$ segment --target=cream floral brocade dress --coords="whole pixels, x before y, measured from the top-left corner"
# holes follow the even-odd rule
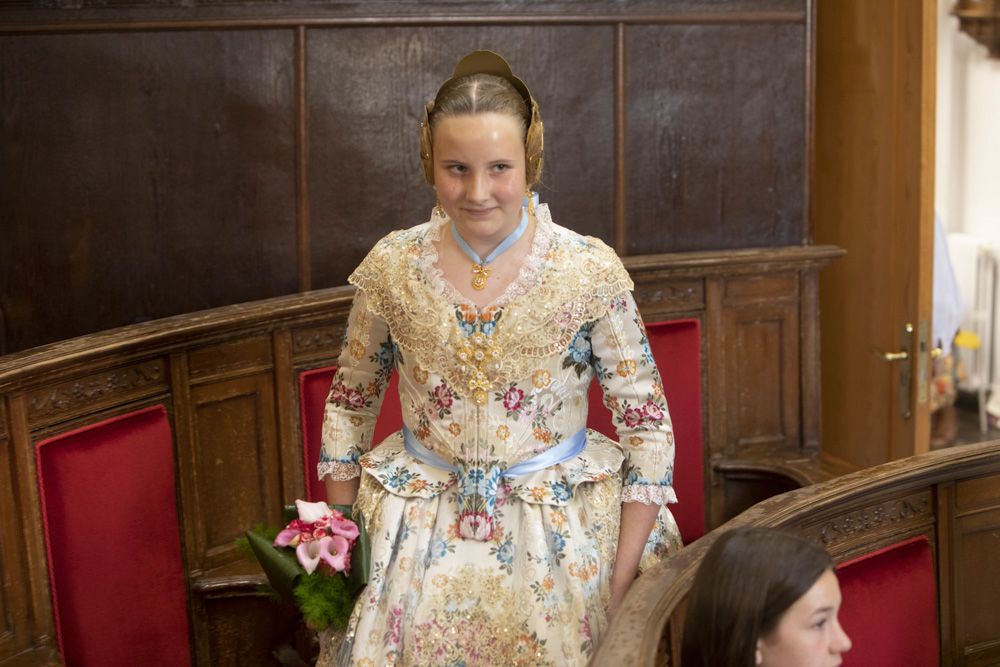
[[[345,640],[325,644],[319,664],[389,665],[585,665],[606,628],[606,605],[623,501],[663,505],[641,562],[644,569],[681,544],[676,525],[665,503],[677,501],[672,488],[673,434],[661,384],[624,267],[610,247],[553,224],[546,206],[540,205],[532,248],[518,277],[493,305],[480,309],[460,295],[438,271],[436,243],[448,222],[437,216],[417,227],[390,234],[377,244],[349,280],[359,288],[349,318],[346,343],[326,406],[319,476],[342,480],[363,476],[356,506],[364,515],[374,550],[370,581],[355,608]],[[397,369],[404,424],[421,445],[452,469],[424,462],[409,453],[399,432],[372,449],[373,428],[392,369]],[[581,433],[588,415],[588,387],[596,375],[613,416],[622,446],[594,431]],[[585,449],[568,460],[517,477],[503,475],[511,466],[537,457],[575,434]]]

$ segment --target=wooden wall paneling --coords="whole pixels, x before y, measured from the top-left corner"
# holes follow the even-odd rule
[[[413,226],[427,220],[434,202],[433,190],[425,183],[419,161],[417,135],[423,108],[463,54],[478,48],[494,49],[505,55],[539,101],[546,131],[546,158],[540,197],[550,204],[555,222],[613,244],[613,28],[609,26],[505,26],[479,27],[382,27],[308,31],[309,186],[314,287],[344,284],[349,274],[379,238],[392,230]]]
[[[997,624],[995,612],[1000,595],[1000,560],[996,557],[1000,550],[1000,475],[995,474],[957,481],[954,487],[954,549],[955,569],[954,614],[955,628],[954,663],[961,665],[995,665],[1000,663],[1000,628]]]
[[[730,23],[750,20],[761,21],[789,20],[802,15],[802,0],[727,0],[723,3],[712,0],[649,0],[629,1],[626,12],[618,5],[608,2],[587,2],[581,12],[581,3],[570,0],[543,0],[526,4],[518,0],[475,0],[458,8],[452,0],[432,0],[420,3],[420,13],[414,13],[412,0],[387,0],[379,2],[380,18],[395,19],[399,24],[452,23],[471,25],[494,24],[511,18],[549,23],[580,22],[603,22],[624,19],[635,22],[701,22]],[[218,25],[332,25],[347,26],[372,23],[372,8],[365,3],[351,3],[340,0],[290,0],[279,5],[256,2],[233,3],[226,0],[199,0],[196,4],[185,0],[122,0],[110,6],[103,0],[7,0],[3,6],[4,18],[29,25],[25,29],[41,24],[51,29],[57,25],[82,22],[100,28],[131,20],[134,29],[149,29],[161,23],[198,22]]]
[[[297,368],[303,368],[333,364],[339,355],[346,330],[346,311],[336,322],[311,325],[291,328],[291,340],[293,359]]]
[[[189,597],[189,607],[191,616],[192,630],[191,639],[194,658],[194,664],[198,667],[212,667],[211,654],[211,644],[212,640],[208,614],[202,597],[192,593]]]
[[[706,417],[708,421],[707,438],[704,448],[706,463],[711,469],[706,490],[706,514],[710,526],[719,526],[725,519],[725,505],[724,488],[721,477],[715,473],[715,466],[725,454],[729,405],[726,400],[727,375],[726,370],[727,356],[727,330],[723,323],[723,294],[725,285],[723,277],[714,276],[706,279],[705,353],[706,397],[709,407]]]
[[[814,199],[815,176],[816,116],[816,34],[817,0],[805,0],[804,7],[806,13],[805,48],[805,65],[803,74],[805,78],[805,111],[804,115],[805,129],[805,178],[804,187],[806,223],[801,243],[810,245],[814,243],[813,225],[815,204]]]
[[[171,353],[170,365],[177,463],[183,555],[190,588],[188,603],[191,620],[191,640],[196,663],[200,667],[211,666],[210,652],[211,634],[205,607],[197,591],[199,581],[203,578],[208,565],[205,558],[206,542],[202,525],[203,521],[210,520],[212,507],[201,505],[201,488],[205,483],[201,478],[201,470],[197,464],[198,446],[196,409],[189,377],[189,363],[187,351],[181,349]]]
[[[0,661],[22,651],[28,644],[28,592],[22,584],[27,580],[22,545],[17,537],[19,533],[11,528],[20,524],[17,495],[19,486],[13,450],[7,434],[5,407],[0,402],[0,524],[6,528],[0,531]]]
[[[777,249],[746,249],[724,253],[674,253],[624,258],[636,282],[635,294],[645,317],[672,317],[674,309],[702,319],[706,493],[709,525],[716,526],[759,500],[841,472],[821,467],[817,458],[819,415],[818,329],[814,319],[817,307],[817,271],[843,252],[834,247],[796,246]],[[779,426],[763,440],[740,420],[763,412],[757,404],[747,406],[742,396],[757,398]],[[765,350],[755,350],[750,338],[741,341],[740,333],[751,336],[755,334],[778,333]],[[772,383],[761,380],[753,370],[753,361],[781,379]],[[749,323],[749,328],[737,326],[737,322]],[[747,356],[740,346],[752,348]]]
[[[233,549],[233,541],[251,526],[276,523],[281,519],[282,471],[277,433],[272,338],[264,333],[190,349],[183,364],[186,376],[179,379],[187,384],[186,406],[189,413],[189,472],[193,480],[189,505],[183,514],[193,529],[193,541],[189,548],[189,571],[196,577],[239,560]]]
[[[627,40],[626,25],[618,22],[615,26],[614,51],[614,210],[613,230],[614,242],[612,246],[618,255],[623,256],[628,255],[627,208],[627,199],[628,177],[626,152],[627,134]]]
[[[799,276],[800,286],[799,329],[801,405],[799,418],[801,431],[801,446],[809,452],[818,452],[820,446],[821,426],[820,366],[819,362],[820,350],[818,271],[815,267],[800,272]]]
[[[726,378],[727,428],[726,453],[737,457],[749,447],[778,445],[793,449],[799,446],[799,385],[800,377],[798,291],[798,275],[794,273],[777,274],[730,279],[725,284],[723,324],[727,341]]]
[[[272,653],[278,645],[291,641],[301,622],[295,610],[289,605],[275,604],[273,600],[255,591],[228,591],[211,592],[200,597],[203,623],[206,629],[207,641],[203,653],[199,654],[196,664],[203,667],[241,667],[245,665],[267,665],[280,664]]]
[[[297,289],[295,243],[295,156],[292,33],[286,30],[172,32],[14,35],[0,36],[0,78],[4,80],[0,193],[0,219],[5,220],[5,243],[0,246],[0,283],[18,288],[0,290],[0,306],[7,322],[8,351],[137,321],[293,292]]]
[[[292,361],[292,337],[289,329],[283,329],[274,333],[273,342],[274,374],[274,390],[277,425],[278,448],[280,453],[281,490],[278,497],[283,505],[290,504],[296,499],[305,498],[305,481],[303,477],[303,450],[300,423],[298,381]]]
[[[955,604],[954,600],[957,571],[954,562],[955,532],[954,481],[946,481],[937,485],[936,496],[938,521],[937,540],[937,549],[939,561],[938,594],[938,607],[940,630],[940,667],[951,667],[955,664],[956,646],[954,614]]]
[[[221,378],[230,378],[238,375],[254,373],[271,367],[273,350],[271,336],[264,334],[258,334],[198,347],[190,350],[188,354],[188,374],[193,384]]]
[[[195,439],[194,466],[197,471],[197,508],[189,508],[184,515],[198,527],[199,543],[195,566],[205,572],[239,559],[232,544],[245,530],[259,523],[271,524],[279,522],[281,517],[281,482],[274,410],[273,378],[269,372],[191,386],[191,394]]]
[[[179,500],[179,514],[181,523],[183,555],[189,577],[202,574],[202,565],[199,557],[201,541],[196,524],[192,519],[198,506],[198,470],[194,464],[195,450],[194,412],[192,408],[191,388],[188,379],[188,359],[185,351],[173,351],[170,356],[170,373],[174,435],[177,455],[177,481]],[[194,641],[199,642],[199,627],[196,622],[193,627]]]
[[[689,20],[744,21],[778,16],[787,20],[789,16],[801,15],[802,8],[802,0],[727,0],[724,4],[711,0],[631,0],[628,4],[629,10],[634,13],[636,19],[641,19],[642,15],[648,13],[666,18],[672,16],[680,22],[687,16]]]
[[[16,646],[43,663],[56,653],[56,642],[43,532],[38,528],[42,526],[41,505],[38,489],[33,440],[28,427],[28,413],[27,400],[22,392],[7,397],[9,440],[16,483],[11,488],[16,494],[14,498],[16,514],[12,523],[4,526],[15,526],[14,536],[19,537],[18,549],[21,553],[21,567],[15,571],[17,561],[13,559],[7,563],[14,583],[10,600],[15,623],[23,624],[15,630]]]
[[[705,278],[679,279],[672,279],[655,274],[633,276],[635,284],[633,295],[640,308],[645,321],[655,321],[667,318],[675,319],[686,314],[695,315],[705,310]]]
[[[628,254],[635,254],[727,248],[796,245],[808,238],[805,195],[806,24],[804,14],[799,21],[786,24],[633,26],[628,28],[628,163],[637,167],[630,170],[628,194]]]
[[[295,95],[295,138],[296,160],[295,178],[296,184],[296,253],[298,273],[298,286],[300,293],[312,289],[310,215],[308,180],[308,134],[306,57],[306,28],[300,25],[295,28],[294,55]]]

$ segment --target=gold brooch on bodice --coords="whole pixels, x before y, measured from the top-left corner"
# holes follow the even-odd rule
[[[490,377],[496,373],[500,365],[498,348],[491,336],[487,336],[478,332],[462,341],[458,353],[458,357],[462,365],[463,374],[467,377],[466,383],[471,397],[474,403],[481,406],[487,402],[488,390],[491,386]]]
[[[458,306],[462,335],[453,349],[458,359],[460,375],[469,395],[475,404],[481,406],[487,402],[488,392],[500,368],[502,352],[493,335],[500,316],[497,307],[489,307],[480,311],[471,306],[462,304]]]

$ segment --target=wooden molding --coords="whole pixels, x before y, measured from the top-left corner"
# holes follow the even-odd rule
[[[682,253],[667,253],[623,258],[623,263],[630,272],[641,271],[684,275],[697,272],[702,275],[714,275],[744,273],[763,273],[784,269],[819,268],[844,255],[846,251],[835,246],[825,245],[805,245],[773,248],[756,248],[720,251],[709,251]]]
[[[568,6],[565,13],[525,13],[522,6],[491,14],[454,14],[451,6],[438,13],[425,6],[420,16],[403,12],[393,15],[389,8],[384,16],[371,16],[369,9],[351,11],[340,6],[341,15],[321,14],[314,3],[301,3],[298,7],[283,5],[279,13],[256,4],[223,8],[203,5],[193,10],[180,3],[174,7],[134,2],[112,11],[93,7],[78,7],[15,9],[2,12],[9,22],[0,28],[0,34],[33,34],[79,32],[138,32],[172,30],[239,30],[254,29],[446,26],[544,25],[721,25],[744,24],[804,24],[807,18],[806,11],[639,12],[616,14],[601,13],[585,14],[573,11],[572,3],[560,3]],[[136,11],[141,10],[148,18],[137,20]]]
[[[42,346],[0,358],[0,392],[6,392],[12,386],[30,378],[30,385],[53,381],[71,369],[75,372],[90,365],[98,366],[109,358],[129,360],[131,356],[147,357],[152,353],[167,351],[196,341],[206,343],[256,331],[269,331],[281,326],[284,321],[306,322],[310,320],[325,320],[346,316],[355,288],[347,286],[315,291],[307,294],[280,297],[155,320]]]

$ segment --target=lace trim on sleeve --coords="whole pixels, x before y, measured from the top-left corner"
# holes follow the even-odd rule
[[[649,505],[663,505],[677,502],[676,494],[673,488],[669,486],[662,486],[643,484],[625,485],[622,489],[621,502],[637,502]]]
[[[345,463],[334,461],[332,462],[320,462],[317,467],[318,476],[321,481],[328,476],[333,481],[346,481],[361,476],[361,469],[360,465],[353,463]]]

